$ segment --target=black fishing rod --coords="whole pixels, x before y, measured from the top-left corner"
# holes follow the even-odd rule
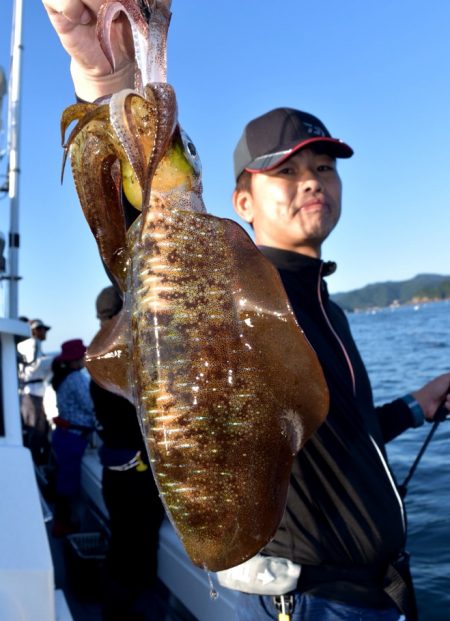
[[[407,475],[402,484],[398,485],[398,490],[401,498],[405,498],[407,491],[407,487],[425,451],[432,439],[439,425],[450,416],[450,413],[442,404],[438,409],[433,420],[431,421],[432,427],[426,438],[415,459]]]

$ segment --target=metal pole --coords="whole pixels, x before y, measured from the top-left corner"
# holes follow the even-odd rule
[[[2,116],[3,98],[7,92],[7,84],[6,79],[3,68],[0,65],[0,139],[2,139],[3,129]],[[1,151],[2,145],[0,142],[0,161],[5,153]]]
[[[8,171],[8,179],[10,206],[10,224],[8,258],[9,271],[8,278],[8,303],[7,310],[9,318],[18,318],[18,279],[19,223],[19,176],[20,172],[19,163],[20,117],[20,93],[22,45],[22,18],[23,0],[14,0],[11,45],[11,66],[9,83],[8,130],[8,152],[9,156]]]

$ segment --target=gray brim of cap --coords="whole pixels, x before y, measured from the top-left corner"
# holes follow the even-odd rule
[[[244,170],[251,173],[255,173],[270,170],[276,167],[295,153],[304,148],[314,145],[323,145],[323,152],[328,154],[333,157],[340,158],[350,158],[353,154],[353,150],[344,142],[334,138],[318,137],[304,140],[287,149],[272,153],[263,155],[256,158],[246,166]]]

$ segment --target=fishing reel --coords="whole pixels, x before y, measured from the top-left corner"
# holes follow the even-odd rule
[[[427,419],[427,422],[434,424],[437,422],[439,423],[444,421],[448,419],[450,417],[450,413],[442,404],[438,409],[433,419]]]

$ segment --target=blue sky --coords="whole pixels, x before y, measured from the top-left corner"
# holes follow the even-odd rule
[[[356,155],[339,166],[344,186],[343,216],[336,230],[324,246],[323,258],[337,260],[339,270],[328,281],[332,292],[349,290],[377,281],[406,279],[423,272],[450,273],[449,218],[450,70],[450,4],[445,0],[380,0],[366,3],[359,0],[324,0],[320,2],[256,0],[173,0],[173,16],[169,36],[169,80],[177,92],[180,121],[198,147],[203,166],[205,203],[212,214],[234,218],[230,201],[233,185],[231,153],[246,121],[274,107],[287,105],[317,114],[334,135],[350,143]],[[19,313],[42,318],[53,327],[48,336],[47,350],[57,349],[63,340],[80,337],[89,342],[97,329],[94,301],[99,290],[108,284],[99,260],[96,246],[78,205],[69,169],[62,187],[60,183],[61,149],[59,135],[60,113],[74,98],[68,70],[68,57],[60,47],[39,0],[24,0],[20,204],[20,231],[21,235]],[[9,73],[12,0],[0,1],[0,65]],[[0,199],[0,231],[9,231],[9,201]],[[0,175],[5,175],[5,157],[0,163]],[[6,106],[4,102],[2,119],[6,122]]]

